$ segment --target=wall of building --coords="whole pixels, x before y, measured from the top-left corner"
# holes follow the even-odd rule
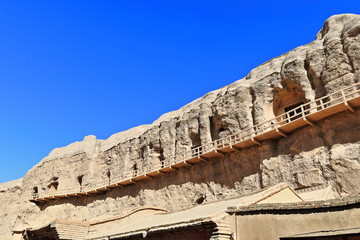
[[[289,237],[298,234],[302,234],[323,231],[323,235],[331,234],[332,231],[345,229],[358,228],[360,224],[360,217],[359,219],[360,210],[356,208],[346,209],[334,211],[334,210],[323,211],[321,212],[315,209],[312,211],[308,211],[300,210],[288,211],[288,213],[282,213],[279,211],[272,213],[257,213],[232,216],[232,223],[236,224],[235,233],[238,240],[254,240],[259,239],[278,240],[282,237]],[[330,236],[324,239],[332,239]]]

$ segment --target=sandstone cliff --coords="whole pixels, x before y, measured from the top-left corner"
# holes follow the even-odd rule
[[[153,123],[115,134],[106,140],[99,140],[94,136],[86,136],[82,142],[73,143],[63,148],[55,149],[24,176],[21,185],[17,184],[0,191],[0,202],[3,206],[0,212],[1,224],[0,239],[12,239],[11,231],[44,225],[58,218],[81,220],[122,214],[140,206],[154,206],[173,211],[193,206],[198,198],[203,198],[206,202],[249,193],[285,181],[297,189],[326,185],[330,185],[338,195],[360,194],[359,164],[360,148],[360,112],[350,113],[342,113],[321,121],[313,127],[306,127],[291,134],[287,138],[265,141],[261,145],[245,149],[238,153],[233,153],[224,157],[154,179],[119,189],[114,189],[103,194],[63,200],[58,200],[38,206],[28,201],[35,189],[39,193],[50,192],[52,187],[60,191],[76,188],[90,187],[95,183],[110,181],[114,178],[120,178],[135,169],[140,170],[163,162],[168,163],[175,160],[195,146],[202,145],[236,132],[275,116],[279,110],[279,106],[292,94],[303,98],[304,103],[360,81],[360,16],[351,14],[332,16],[327,20],[314,41],[267,62],[251,71],[246,77],[218,90],[211,92],[176,111],[165,114]]]

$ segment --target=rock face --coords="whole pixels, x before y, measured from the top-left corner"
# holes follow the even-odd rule
[[[58,218],[80,220],[123,214],[137,207],[152,206],[174,211],[194,206],[199,199],[208,202],[250,193],[286,180],[294,189],[300,189],[325,185],[330,185],[338,195],[360,194],[360,180],[357,176],[360,172],[360,111],[338,114],[319,122],[313,127],[305,127],[292,133],[286,138],[265,141],[260,145],[244,149],[239,153],[235,152],[208,162],[147,181],[119,189],[115,188],[103,194],[63,200],[56,200],[39,206],[28,201],[34,191],[40,194],[77,188],[90,187],[97,183],[105,183],[126,176],[132,171],[145,169],[150,166],[173,162],[192,148],[229,135],[273,117],[295,101],[307,102],[358,82],[360,78],[360,15],[346,14],[333,16],[327,20],[314,41],[267,62],[251,71],[245,78],[221,89],[211,92],[176,111],[165,114],[152,124],[137,127],[124,132],[115,134],[106,140],[97,140],[95,136],[88,136],[82,141],[54,150],[24,176],[21,184],[0,185],[1,220],[0,239],[18,239],[16,232],[27,228],[43,226]]]

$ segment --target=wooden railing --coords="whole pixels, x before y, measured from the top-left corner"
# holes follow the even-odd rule
[[[160,173],[163,168],[171,168],[181,163],[185,163],[190,159],[198,158],[203,159],[206,154],[228,148],[245,141],[251,140],[257,143],[257,137],[272,131],[279,131],[281,136],[287,133],[281,133],[281,129],[296,122],[300,119],[312,124],[310,119],[318,114],[339,106],[345,106],[345,108],[334,109],[334,113],[318,117],[315,121],[344,110],[348,109],[353,111],[352,107],[348,102],[360,98],[360,83],[358,83],[312,101],[303,104],[289,111],[279,115],[274,118],[246,128],[238,132],[211,142],[194,148],[189,151],[185,152],[179,157],[171,159],[166,159],[157,164],[143,166],[142,168],[135,171],[131,170],[122,174],[103,181],[74,188],[59,189],[53,194],[46,193],[40,194],[33,194],[32,200],[38,201],[57,198],[57,196],[79,196],[104,191],[110,188],[120,186],[125,182],[129,183],[137,181],[135,179],[141,176],[149,177],[150,173],[156,172]]]

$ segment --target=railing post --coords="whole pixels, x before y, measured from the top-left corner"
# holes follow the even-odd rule
[[[289,113],[287,112],[286,111],[284,117],[285,115],[285,123],[289,123],[290,122]]]
[[[320,99],[321,109],[319,110],[323,110],[324,108],[324,103],[323,98]]]
[[[255,135],[256,132],[254,131],[256,131],[255,126],[252,126],[251,129],[251,139],[254,139]]]
[[[229,139],[228,143],[230,147],[232,144],[232,135],[231,135],[228,137]]]
[[[345,93],[343,89],[341,91],[343,100],[344,102],[344,104],[348,109],[349,110],[352,112],[354,112],[354,110],[350,104],[349,106],[349,102],[348,104]]]
[[[304,106],[302,105],[300,106],[301,110],[301,114],[303,119],[305,119],[305,117]]]
[[[345,105],[347,104],[347,102],[344,90],[342,89],[341,88],[341,92],[343,100]]]

